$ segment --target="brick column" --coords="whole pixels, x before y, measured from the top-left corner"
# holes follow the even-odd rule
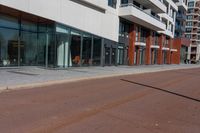
[[[146,42],[146,46],[145,59],[145,63],[146,65],[150,65],[151,63],[151,52],[152,38],[152,31],[149,31],[147,34]]]
[[[177,49],[177,52],[172,52],[172,58],[170,59],[172,59],[171,63],[174,64],[180,64],[180,57],[181,43],[181,39],[175,39],[173,42],[173,49]]]
[[[134,57],[135,47],[135,43],[136,39],[134,38],[136,38],[135,25],[133,25],[130,27],[129,38],[129,43],[128,56],[129,60],[127,61],[129,61],[129,65],[134,65]]]
[[[157,63],[157,64],[161,64],[159,65],[163,64],[163,56],[162,51],[164,39],[165,36],[162,34],[159,36],[158,43],[158,44],[160,48],[158,50]]]

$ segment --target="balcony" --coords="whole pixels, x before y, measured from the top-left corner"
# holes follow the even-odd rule
[[[188,9],[186,4],[184,0],[178,0],[180,1],[176,2],[176,4],[179,8],[180,9],[187,11],[187,9]]]
[[[164,31],[166,26],[166,25],[159,20],[159,19],[152,15],[139,8],[133,4],[131,3],[127,3],[129,4],[122,4],[119,9],[119,16],[130,21],[141,25],[147,28],[157,31]]]
[[[133,0],[136,1],[138,3],[139,3],[147,8],[152,10],[153,12],[158,13],[166,13],[167,9],[167,7],[163,4],[164,3],[160,1],[162,0]]]
[[[107,7],[107,0],[83,0],[81,2],[83,2],[86,3],[92,6],[102,9],[102,10],[106,10],[106,7]],[[77,0],[72,0],[72,1],[77,1]],[[79,1],[79,0],[78,1]]]

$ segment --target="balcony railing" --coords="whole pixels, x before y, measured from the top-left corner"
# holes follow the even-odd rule
[[[181,19],[185,19],[186,21],[186,16],[187,15],[183,14],[178,13],[177,16],[177,18]]]
[[[146,12],[142,9],[138,7],[132,3],[128,3],[124,4],[121,4],[120,7],[133,7],[139,10],[148,15],[161,22],[165,24],[165,23],[160,20],[160,19],[155,16],[153,16],[153,15]],[[138,15],[138,17],[139,17],[139,16]]]

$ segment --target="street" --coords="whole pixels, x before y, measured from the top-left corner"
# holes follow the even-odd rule
[[[57,85],[52,85],[48,87],[42,87],[27,89],[5,91],[0,94],[0,133],[200,133],[200,68],[194,68],[196,69],[176,70],[162,72],[150,73],[99,79],[87,80]]]

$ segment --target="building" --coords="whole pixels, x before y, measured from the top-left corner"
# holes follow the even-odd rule
[[[188,48],[189,48],[191,43],[189,38],[187,38],[185,37],[185,33],[186,27],[185,29],[186,23],[186,13],[188,8],[187,5],[187,0],[175,0],[176,4],[178,7],[178,12],[176,17],[175,34],[174,43],[173,48],[177,49],[177,52],[172,55],[173,56],[172,59],[173,59],[172,62],[173,64],[186,63],[188,63],[185,61],[189,60]]]
[[[16,0],[0,0],[0,66],[33,66],[56,67],[60,67],[62,68],[83,66],[128,65],[171,64],[173,59],[177,57],[175,53],[179,50],[173,47],[173,40],[175,32],[175,27],[176,15],[178,8],[174,1],[170,0],[91,0],[39,0],[41,1],[25,0],[20,1]]]
[[[188,51],[188,56],[192,64],[193,63],[197,63],[200,59],[200,27],[199,29],[200,23],[200,1],[198,0],[188,0],[188,6],[187,17],[186,30],[186,34],[185,32],[186,37],[190,39],[191,41],[191,45]]]

